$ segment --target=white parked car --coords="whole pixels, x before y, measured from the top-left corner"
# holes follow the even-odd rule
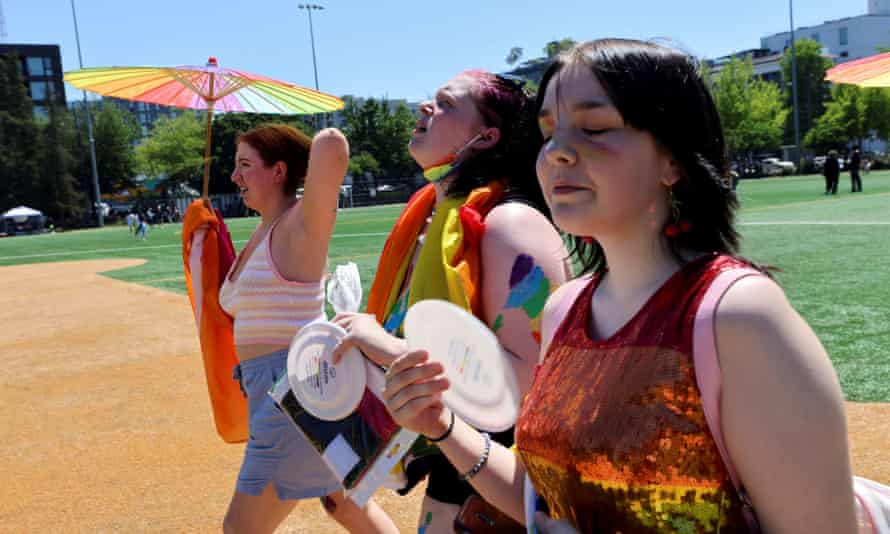
[[[795,165],[793,162],[780,160],[779,158],[773,157],[765,158],[761,161],[761,167],[764,173],[769,176],[786,175],[794,174],[797,170]]]

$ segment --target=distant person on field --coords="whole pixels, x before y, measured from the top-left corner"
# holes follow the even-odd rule
[[[836,195],[837,191],[840,169],[837,152],[833,150],[829,151],[829,152],[824,165],[823,173],[825,177],[826,186],[825,195],[831,194]]]
[[[148,239],[146,235],[149,225],[145,217],[137,217],[138,221],[136,231],[136,239],[144,240]]]
[[[854,150],[849,162],[849,169],[851,180],[851,192],[862,192],[862,184],[860,175],[861,157],[859,149],[858,148]]]
[[[130,211],[126,217],[126,221],[128,226],[128,230],[131,237],[135,236],[136,229],[138,221],[138,216],[134,212]]]

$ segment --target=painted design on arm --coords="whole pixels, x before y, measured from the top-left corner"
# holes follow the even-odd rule
[[[551,291],[551,283],[544,273],[540,266],[536,265],[532,256],[525,254],[519,254],[512,267],[509,284],[510,290],[503,310],[522,308],[530,320],[531,335],[540,346],[541,343],[540,327],[542,311]],[[503,312],[497,316],[492,328],[495,333],[504,325]]]
[[[432,522],[432,514],[431,512],[427,512],[425,519],[425,521],[423,525],[419,527],[418,532],[418,534],[424,534]]]

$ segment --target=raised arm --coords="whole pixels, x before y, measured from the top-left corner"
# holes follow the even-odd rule
[[[717,345],[723,380],[721,407],[723,431],[729,453],[752,500],[765,533],[856,533],[846,420],[840,387],[826,352],[811,329],[790,305],[781,289],[773,282],[763,277],[747,277],[732,286],[717,309],[716,322]]]
[[[299,210],[292,210],[288,224],[302,227],[306,237],[327,241],[333,231],[340,192],[340,188],[346,173],[349,157],[349,145],[343,134],[338,129],[328,128],[318,132],[313,139],[311,146],[301,205]]]

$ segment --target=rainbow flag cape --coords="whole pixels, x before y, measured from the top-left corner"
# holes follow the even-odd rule
[[[233,337],[233,319],[222,310],[218,298],[219,290],[235,257],[231,238],[220,213],[205,206],[202,200],[196,200],[187,209],[183,222],[182,234],[184,270],[188,293],[198,328],[205,373],[216,429],[221,438],[228,443],[246,442],[248,434],[248,418],[247,401],[241,391],[238,382],[232,378],[232,368],[238,364]]]
[[[468,197],[447,199],[441,203],[433,216],[426,234],[426,245],[417,261],[409,292],[408,306],[421,300],[435,298],[449,301],[481,317],[481,241],[484,230],[484,218],[503,196],[503,186],[497,181],[487,185],[473,190]],[[374,314],[380,323],[384,324],[392,312],[401,291],[405,275],[410,265],[417,239],[427,219],[432,213],[436,198],[434,186],[430,183],[413,195],[397,221],[384,246],[369,295],[367,312]]]

